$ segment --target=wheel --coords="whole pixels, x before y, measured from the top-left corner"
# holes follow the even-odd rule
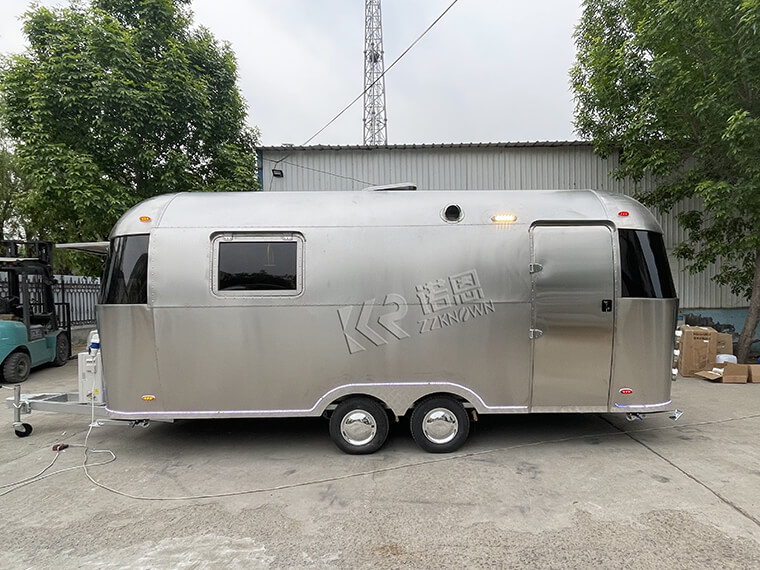
[[[432,396],[420,402],[413,410],[410,421],[410,426],[413,439],[423,450],[433,453],[444,453],[456,451],[467,439],[469,433],[470,421],[468,414],[461,403],[452,397],[446,396]]]
[[[330,419],[329,429],[331,438],[338,448],[349,454],[371,454],[378,450],[386,440],[389,430],[389,420],[386,412],[382,405],[372,399],[358,397],[349,399],[339,404]]]
[[[28,379],[31,369],[31,360],[28,354],[21,352],[14,352],[8,356],[3,364],[3,376],[6,383],[14,384],[23,382]]]
[[[66,333],[60,333],[56,339],[56,348],[55,357],[52,363],[56,366],[63,366],[68,361],[70,354],[70,343]]]
[[[14,430],[16,436],[21,438],[29,436],[32,433],[33,429],[32,425],[27,423],[22,423],[20,427],[16,427]]]

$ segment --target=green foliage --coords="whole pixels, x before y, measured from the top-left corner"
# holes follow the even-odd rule
[[[0,240],[13,238],[21,235],[21,229],[23,222],[19,212],[17,206],[27,188],[27,183],[18,165],[14,151],[8,141],[0,133]]]
[[[19,164],[29,176],[30,186],[21,205],[35,235],[56,241],[104,240],[117,218],[135,203],[157,194],[182,191],[234,191],[255,189],[257,181],[254,147],[258,134],[245,126],[246,109],[237,88],[236,61],[229,45],[218,43],[206,28],[192,28],[189,0],[92,0],[88,6],[75,1],[63,9],[34,8],[25,15],[24,30],[30,46],[26,53],[6,58],[0,70],[1,114],[11,136],[17,141],[16,151]]]
[[[621,166],[616,175],[639,180],[650,174],[658,181],[656,189],[638,195],[644,202],[665,212],[684,203],[686,211],[678,216],[689,240],[679,245],[676,254],[690,261],[690,269],[698,272],[717,260],[722,265],[718,281],[748,298],[752,295],[756,260],[760,246],[760,0],[585,0],[583,17],[576,30],[577,61],[570,75],[576,98],[576,129],[581,136],[592,139],[599,154],[606,155],[619,150]]]

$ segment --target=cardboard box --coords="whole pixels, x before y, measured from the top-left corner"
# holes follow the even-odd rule
[[[719,382],[728,383],[746,383],[748,380],[749,370],[749,366],[741,364],[725,363],[722,376]]]
[[[723,370],[711,370],[709,371],[702,371],[698,372],[693,376],[705,379],[715,382],[719,382],[721,381]]]
[[[724,363],[716,366],[708,371],[702,371],[695,373],[696,377],[704,378],[719,383],[747,383],[751,366],[747,365],[728,363]]]
[[[716,333],[717,354],[733,354],[733,335],[729,333]]]
[[[749,371],[749,376],[748,381],[754,383],[760,383],[760,363],[755,365],[748,365]]]
[[[681,375],[686,377],[693,376],[698,372],[713,369],[717,353],[717,333],[714,329],[707,327],[697,327],[685,326],[680,329],[682,333],[679,345],[680,352],[678,362],[678,369]]]

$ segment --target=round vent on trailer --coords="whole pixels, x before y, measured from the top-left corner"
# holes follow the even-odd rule
[[[450,223],[457,223],[463,219],[463,214],[462,210],[460,206],[456,204],[450,204],[444,208],[441,215],[444,220]]]

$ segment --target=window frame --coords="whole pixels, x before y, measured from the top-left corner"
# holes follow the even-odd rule
[[[672,273],[668,259],[663,234],[652,230],[625,228],[618,228],[618,245],[620,253],[620,298],[641,299],[671,299],[678,298]],[[635,244],[637,253],[636,266],[638,270],[635,274],[626,270],[630,268],[631,252],[624,256],[624,240],[627,247]],[[640,280],[633,284],[638,287],[633,290],[626,288],[626,274],[648,278],[648,283]],[[653,257],[649,259],[643,247],[642,236],[646,236],[647,245],[648,245]],[[652,247],[652,240],[655,235],[658,242],[659,248]],[[644,292],[649,294],[631,294]],[[639,268],[645,268],[642,272]],[[654,267],[655,273],[651,272]],[[635,236],[635,240],[630,238]]]
[[[254,233],[227,232],[219,234],[212,235],[211,278],[211,293],[218,298],[292,298],[301,296],[304,288],[304,239],[301,234],[289,232]],[[220,257],[220,245],[224,243],[296,243],[296,288],[285,290],[274,289],[270,290],[263,289],[247,290],[238,289],[234,290],[219,289]]]
[[[98,299],[98,305],[150,305],[150,296],[151,276],[150,265],[151,261],[150,257],[151,237],[151,233],[141,233],[139,234],[128,234],[115,236],[110,240],[109,253],[104,266],[103,274],[101,280],[101,287]],[[117,252],[116,242],[118,240],[121,245],[118,249],[122,261],[124,253],[123,249],[128,240],[135,238],[144,238],[146,241],[146,247],[139,259],[144,255],[147,255],[145,267],[144,283],[145,287],[145,292],[144,302],[109,302],[108,296],[113,293],[112,289],[114,285],[114,256]],[[128,286],[128,281],[124,280],[124,286]],[[140,299],[143,299],[142,294]]]

